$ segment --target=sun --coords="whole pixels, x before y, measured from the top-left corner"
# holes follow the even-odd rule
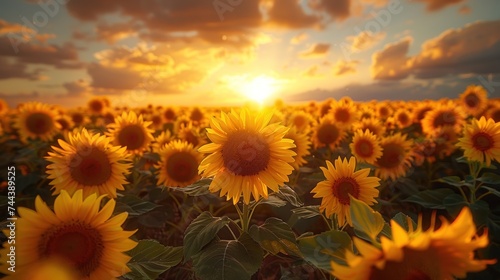
[[[239,86],[241,93],[250,99],[259,103],[262,103],[273,94],[277,91],[278,87],[277,80],[271,77],[262,75],[253,78],[244,82]]]

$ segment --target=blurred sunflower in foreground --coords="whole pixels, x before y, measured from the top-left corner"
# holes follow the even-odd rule
[[[113,198],[116,198],[116,190],[124,190],[123,185],[127,183],[125,175],[129,174],[130,164],[127,159],[127,155],[124,147],[110,145],[110,139],[102,135],[89,133],[84,127],[81,132],[69,133],[67,137],[68,143],[60,138],[58,142],[61,148],[52,146],[53,152],[49,152],[46,158],[50,163],[47,166],[48,179],[53,179],[50,183],[54,190],[53,195],[59,194],[63,189],[71,195],[79,189],[83,190],[84,198],[94,193],[99,195],[106,194]]]
[[[213,142],[199,148],[199,152],[210,154],[200,163],[199,170],[203,177],[215,177],[209,187],[211,192],[221,191],[220,196],[227,195],[227,200],[233,199],[233,205],[238,202],[242,193],[244,203],[249,205],[251,194],[256,201],[261,197],[268,198],[268,187],[274,191],[278,191],[279,186],[288,181],[288,175],[292,173],[293,167],[289,164],[294,162],[293,156],[297,155],[291,149],[295,147],[292,139],[283,138],[289,129],[277,123],[269,124],[274,113],[267,111],[260,111],[251,115],[248,109],[242,109],[239,114],[232,110],[229,114],[221,112],[221,117],[210,119],[210,128],[207,128],[207,136]]]
[[[16,252],[16,270],[21,271],[29,270],[35,264],[47,259],[57,258],[66,261],[78,274],[80,279],[93,279],[98,280],[113,279],[130,271],[126,263],[132,258],[124,253],[135,247],[137,243],[128,238],[136,231],[124,231],[121,226],[128,216],[126,212],[111,217],[115,207],[115,200],[110,200],[99,210],[103,196],[92,195],[84,199],[80,189],[71,197],[65,190],[55,199],[53,212],[38,195],[35,201],[36,211],[21,207],[18,210],[20,217],[17,221]],[[6,264],[7,245],[1,251],[2,264]],[[10,274],[5,265],[1,267],[3,273]]]
[[[416,230],[410,228],[407,233],[397,222],[391,219],[392,239],[381,236],[381,249],[354,237],[354,244],[361,255],[358,256],[348,250],[346,254],[347,266],[342,265],[332,262],[332,274],[339,279],[357,280],[374,279],[389,280],[412,279],[441,279],[448,280],[465,277],[468,272],[477,272],[485,269],[488,264],[494,264],[497,260],[474,260],[474,250],[488,246],[488,235],[486,231],[480,236],[476,236],[476,229],[469,208],[464,208],[452,224],[443,219],[441,227],[435,231],[433,221],[430,229],[423,231],[420,220]]]
[[[348,161],[339,157],[333,164],[326,160],[327,168],[320,167],[327,180],[318,183],[316,187],[310,192],[314,194],[314,198],[322,198],[320,207],[320,211],[325,211],[326,216],[329,217],[336,213],[339,227],[347,223],[352,226],[352,221],[350,213],[350,199],[349,195],[370,205],[376,202],[374,197],[377,197],[379,192],[376,188],[379,184],[380,179],[376,177],[369,177],[370,169],[368,168],[357,171],[355,171],[356,165],[356,161],[355,157],[351,157]]]
[[[478,121],[477,119],[473,119],[471,124],[464,127],[464,136],[460,138],[457,146],[464,150],[464,156],[470,160],[474,161],[485,162],[487,166],[491,166],[491,160],[500,161],[500,123],[496,123],[491,119],[486,120],[484,116]]]
[[[158,185],[162,184],[169,187],[184,187],[196,182],[199,178],[198,171],[198,167],[203,157],[200,153],[193,148],[193,145],[184,141],[174,140],[159,150],[160,158],[160,163],[156,166],[158,169]]]

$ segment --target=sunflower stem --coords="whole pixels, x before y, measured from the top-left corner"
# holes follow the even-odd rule
[[[243,210],[242,214],[241,219],[242,228],[243,232],[248,232],[249,225],[250,219],[250,212],[249,205],[244,203],[243,204]]]
[[[477,198],[478,201],[482,199],[484,197],[490,194],[491,194],[493,193],[489,191],[483,194],[478,197]]]

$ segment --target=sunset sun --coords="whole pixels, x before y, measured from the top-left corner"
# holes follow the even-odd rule
[[[239,85],[239,91],[244,95],[250,99],[260,103],[263,103],[265,100],[276,92],[278,87],[277,80],[271,77],[267,76],[258,76],[251,79],[247,80],[243,82]]]

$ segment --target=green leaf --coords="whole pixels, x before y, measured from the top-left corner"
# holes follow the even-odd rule
[[[448,196],[455,193],[450,189],[446,188],[441,188],[439,189],[435,189],[422,191],[417,194],[411,196],[402,201],[415,203],[420,205],[426,208],[435,209],[445,209],[443,200]]]
[[[307,219],[315,217],[321,215],[319,208],[319,206],[315,205],[313,206],[305,206],[297,208],[291,210],[292,214],[288,221],[288,224],[292,226],[299,220],[302,219]]]
[[[185,187],[179,188],[173,188],[177,191],[180,191],[185,193],[189,195],[190,196],[200,196],[208,194],[210,194],[209,187],[212,181],[212,179],[205,178],[207,179],[202,179],[197,182],[194,183]]]
[[[488,190],[490,192],[495,195],[500,197],[500,191],[497,190],[493,188],[484,186],[481,186],[481,188]]]
[[[436,180],[434,181],[438,182],[445,183],[452,186],[459,187],[464,186],[465,184],[465,183],[460,177],[456,176],[446,176],[448,177],[443,177]]]
[[[468,204],[461,195],[460,195],[453,193],[443,199],[443,204],[448,213],[453,217],[456,217],[459,213],[463,207],[468,206]]]
[[[159,206],[159,205],[153,203],[148,201],[143,200],[133,195],[126,195],[122,197],[118,197],[114,213],[128,212],[130,216],[138,216],[148,212]]]
[[[410,228],[410,222],[412,230],[417,228],[417,224],[408,216],[400,212],[396,214],[392,219],[393,220],[396,222],[404,229],[408,232]]]
[[[329,272],[331,271],[331,260],[335,261],[340,264],[345,264],[345,250],[352,250],[352,241],[350,237],[346,232],[333,230],[316,235],[305,237],[298,239],[299,248],[303,255],[305,260],[312,264],[316,267]]]
[[[500,185],[500,175],[493,173],[489,172],[485,172],[480,178],[477,178],[477,180],[486,184],[496,185]]]
[[[296,207],[300,207],[304,205],[303,204],[300,199],[296,192],[290,187],[286,185],[280,187],[278,192],[277,192],[270,195],[275,195],[283,200],[289,202],[292,206]]]
[[[479,228],[487,224],[488,222],[488,216],[490,213],[490,209],[488,203],[482,200],[478,201],[475,201],[477,202],[471,204],[470,207],[473,217],[474,222],[477,228]]]
[[[367,235],[373,240],[374,240],[384,227],[385,222],[382,216],[379,212],[374,211],[372,208],[362,201],[350,196],[350,205],[349,209],[354,229],[358,230],[365,233]]]
[[[277,218],[267,218],[264,224],[260,226],[254,225],[250,228],[249,233],[252,238],[261,245],[262,248],[274,255],[281,253],[288,255],[302,256],[301,254],[296,241],[296,236],[288,224]]]
[[[185,261],[189,260],[192,256],[199,252],[201,249],[211,241],[212,241],[219,231],[222,228],[230,222],[230,220],[227,216],[221,217],[213,217],[209,212],[205,211],[196,218],[191,223],[186,229],[184,236],[184,255]]]
[[[132,270],[124,276],[129,279],[157,279],[160,274],[172,267],[177,265],[182,259],[182,247],[166,247],[154,240],[140,240],[135,248],[126,253],[132,257],[127,266]]]
[[[258,202],[259,206],[260,205],[262,204],[269,205],[275,207],[281,207],[286,205],[287,203],[286,201],[276,196],[273,196],[272,194],[268,196],[268,199],[263,199]],[[251,209],[256,206],[255,205],[257,202],[253,201],[251,201],[249,205],[250,209]]]
[[[193,256],[193,265],[196,276],[203,280],[240,280],[251,279],[251,276],[260,268],[263,257],[263,252],[260,246],[248,234],[243,233],[238,240],[220,240],[211,244],[205,248],[199,253]]]

